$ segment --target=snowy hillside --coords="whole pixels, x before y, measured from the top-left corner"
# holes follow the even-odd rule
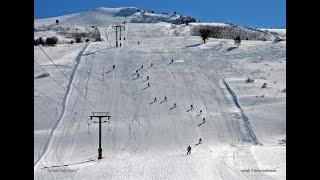
[[[89,11],[60,17],[39,20],[35,20],[35,38],[57,36],[61,42],[54,46],[34,46],[34,111],[35,115],[34,130],[34,179],[43,179],[238,179],[286,179],[286,41],[272,42],[273,35],[268,32],[271,38],[266,41],[254,40],[242,40],[240,46],[235,46],[234,41],[225,37],[211,38],[203,45],[201,38],[192,34],[192,28],[208,23],[173,24],[180,15],[168,14],[158,14],[134,8],[98,8]],[[70,28],[70,32],[86,32],[93,28],[97,27],[101,34],[103,41],[95,42],[91,40],[87,42],[68,44],[71,39],[62,29]],[[103,159],[97,161],[98,137],[98,124],[89,118],[92,112],[110,112],[111,119],[103,124],[102,141]],[[115,47],[115,29],[111,26],[121,24],[124,20],[126,15],[127,24],[122,32],[121,47]],[[261,32],[264,30],[253,31],[240,28],[249,35]],[[188,145],[192,146],[191,155],[186,155]],[[228,25],[223,23],[212,23],[213,27]],[[54,23],[59,18],[59,24]],[[201,145],[198,138],[202,139]]]

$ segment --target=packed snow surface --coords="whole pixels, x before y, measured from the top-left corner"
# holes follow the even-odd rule
[[[286,45],[285,41],[275,43],[271,41],[243,41],[237,47],[231,39],[209,39],[204,45],[199,37],[189,35],[185,29],[177,32],[177,26],[166,22],[154,23],[127,23],[126,28],[122,33],[121,47],[115,48],[115,30],[111,27],[124,21],[121,15],[125,12],[135,16],[137,8],[98,8],[88,12],[75,14],[61,18],[61,25],[80,28],[93,25],[98,26],[104,41],[68,44],[61,44],[51,47],[34,46],[34,71],[35,77],[42,74],[50,74],[34,80],[35,123],[34,136],[34,179],[43,179],[238,179],[286,179]],[[92,112],[109,112],[111,118],[102,125],[102,139],[103,159],[97,161],[98,145],[98,124],[89,118]],[[55,18],[34,21],[36,25],[44,24],[53,28],[35,31],[35,37],[57,34],[54,28]],[[189,144],[192,148],[191,155],[186,155]],[[253,78],[253,82],[245,82],[249,78]],[[202,144],[197,142],[202,137]]]

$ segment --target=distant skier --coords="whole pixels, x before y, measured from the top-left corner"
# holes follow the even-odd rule
[[[120,42],[120,48],[122,44]]]
[[[165,95],[164,101],[167,101],[167,97]]]
[[[138,72],[138,70],[136,70],[136,75]]]
[[[149,76],[147,76],[147,80],[149,80]],[[148,84],[149,84],[149,83],[148,82]]]
[[[157,102],[157,98],[155,96],[154,101],[155,102]]]
[[[202,113],[202,110],[200,110],[200,113]]]
[[[141,67],[142,70],[143,66],[143,64]]]
[[[139,74],[137,74],[138,79],[139,78]]]
[[[204,117],[203,119],[203,123],[207,122],[206,121]]]
[[[191,105],[191,110],[194,110],[193,105]]]
[[[191,156],[191,148],[192,147],[188,146],[187,151],[187,155],[190,154]]]
[[[150,87],[150,85],[151,84],[147,83],[148,87]]]
[[[113,65],[113,69],[115,69],[115,65]]]
[[[174,103],[174,108],[176,108],[176,103]]]
[[[202,139],[200,137],[199,142],[198,144],[202,144]]]
[[[171,61],[171,65],[173,62],[173,58]]]
[[[138,40],[138,46],[140,42]]]
[[[152,64],[151,62],[150,67],[153,67],[153,63]]]

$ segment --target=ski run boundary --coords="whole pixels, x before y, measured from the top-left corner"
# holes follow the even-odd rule
[[[65,108],[71,87],[74,76],[75,73],[78,66],[80,62],[80,60],[83,54],[87,49],[91,43],[90,43],[86,45],[85,46],[81,51],[80,51],[75,59],[76,61],[76,63],[74,67],[70,76],[70,78],[67,86],[67,90],[62,102],[63,106],[62,107],[61,113],[57,121],[54,125],[52,129],[51,130],[49,139],[46,143],[44,148],[40,156],[37,161],[36,161],[34,165],[34,168],[35,170],[38,164],[46,153],[48,149],[48,148],[51,144],[51,141],[53,134],[55,130],[59,124],[59,123],[63,117],[65,113]]]
[[[244,125],[252,140],[251,143],[255,145],[262,145],[258,140],[252,128],[251,127],[249,119],[246,114],[245,114],[238,101],[237,97],[235,93],[225,80],[223,80],[223,82],[228,92],[230,93],[233,100],[238,109],[240,110],[242,118],[244,122]]]

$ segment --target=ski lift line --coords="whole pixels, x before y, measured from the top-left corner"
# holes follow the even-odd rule
[[[55,77],[49,76],[51,78],[61,87],[63,88],[67,88],[65,87],[54,78]],[[49,74],[49,73],[44,67],[40,66],[42,70],[46,71],[45,72]],[[35,60],[34,62],[38,65],[39,65]]]
[[[57,102],[44,94],[39,91],[35,89],[34,90],[36,91],[44,97],[48,98],[49,100],[54,102],[58,104],[63,106],[63,105]],[[76,115],[80,115],[78,116],[86,118],[86,116],[83,116],[84,111],[82,111],[81,115],[76,112],[75,112],[71,109],[68,108],[64,106],[64,107],[72,112]],[[61,157],[59,160],[59,156],[58,158],[56,153],[55,156],[52,156],[53,159],[55,157],[57,161],[61,162]]]
[[[58,67],[54,62],[43,49],[39,46],[38,46],[40,49],[53,64],[60,72],[65,78],[69,81],[68,77],[62,72],[64,71],[60,71],[62,70],[58,68]],[[70,84],[73,85],[78,92],[83,98],[84,96],[84,98],[93,108],[93,109],[97,110],[97,108],[83,95],[80,91],[76,85],[74,85],[70,80]]]
[[[45,94],[34,88],[34,91],[38,92],[39,94],[51,101],[57,104],[62,106],[63,107],[67,109],[76,115],[78,115],[82,117],[87,118],[87,116],[80,115],[78,112],[76,112],[73,110],[58,102],[54,100]]]

